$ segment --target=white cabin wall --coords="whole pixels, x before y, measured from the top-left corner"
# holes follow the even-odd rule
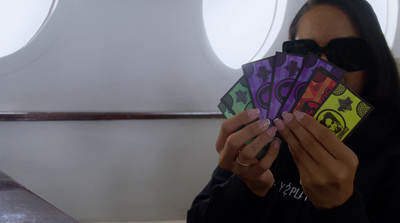
[[[2,111],[215,111],[219,99],[215,94],[222,95],[231,82],[240,76],[240,70],[232,70],[219,63],[215,63],[211,66],[210,60],[214,60],[211,49],[207,46],[201,18],[201,1],[176,0],[170,1],[153,0],[149,1],[109,0],[60,0],[53,17],[38,36],[25,48],[10,56],[0,60],[5,65],[4,72],[0,72],[0,102]],[[40,55],[32,55],[28,52],[44,49]],[[26,64],[22,64],[20,57],[26,58]]]
[[[5,58],[0,58],[0,111],[91,112],[217,111],[218,100],[240,76],[242,71],[229,69],[219,61],[208,44],[203,28],[201,13],[201,1],[163,0],[132,1],[124,0],[60,0],[58,7],[49,22],[34,40],[23,49]],[[194,197],[207,182],[218,160],[214,145],[222,119],[185,119],[179,120],[86,121],[44,122],[0,122],[0,142],[0,169],[13,177],[23,185],[81,222],[98,221],[136,221],[184,219]]]
[[[101,221],[136,221],[184,219],[194,197],[205,185],[217,163],[218,158],[214,146],[221,120],[143,120],[121,121],[94,121],[26,122],[0,122],[0,140],[2,144],[0,151],[0,169],[14,178],[29,189],[73,217],[82,222]]]
[[[400,15],[398,17],[397,23],[397,27],[394,41],[392,49],[392,52],[395,58],[400,58]],[[399,15],[400,13],[400,1],[398,5],[399,9],[398,8]]]
[[[240,69],[230,69],[220,62],[208,44],[202,23],[201,1],[183,0],[60,0],[54,15],[32,43],[16,53],[0,60],[0,111],[93,112],[216,111],[219,99],[242,74]],[[135,221],[184,219],[194,197],[205,185],[209,179],[218,159],[214,146],[222,119],[184,119],[180,120],[81,121],[17,122],[0,122],[0,169],[37,194],[80,221]],[[287,38],[289,24],[303,1],[289,0],[285,21],[278,39],[267,56],[279,51],[281,43]],[[400,57],[400,29],[398,29],[393,53]]]

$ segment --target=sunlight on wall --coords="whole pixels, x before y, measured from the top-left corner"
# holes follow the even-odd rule
[[[28,44],[38,33],[45,24],[54,10],[59,0],[0,0],[0,58],[16,52]]]

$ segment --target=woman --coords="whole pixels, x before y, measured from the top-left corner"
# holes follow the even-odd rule
[[[344,83],[374,106],[374,110],[344,144],[331,131],[306,114],[299,112],[282,114],[283,119],[274,120],[274,126],[267,120],[259,120],[236,132],[239,127],[258,118],[258,110],[245,111],[223,122],[216,146],[219,157],[219,165],[214,172],[211,180],[201,193],[195,198],[187,217],[188,222],[365,222],[400,222],[400,217],[397,213],[400,209],[400,133],[399,129],[400,93],[398,71],[372,8],[365,0],[309,0],[298,13],[292,23],[289,36],[292,41],[286,51],[293,52],[311,51],[343,68],[348,70],[343,79]],[[286,142],[281,144],[276,140],[271,143],[266,155],[260,161],[255,158],[256,154],[274,137],[277,130]],[[353,46],[366,40],[368,44],[361,49]],[[250,138],[255,138],[249,145],[243,146]],[[349,54],[343,54],[343,50],[353,51]],[[302,41],[308,44],[296,44]]]

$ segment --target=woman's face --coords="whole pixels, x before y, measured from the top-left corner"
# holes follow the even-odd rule
[[[340,8],[329,5],[322,5],[314,7],[310,10],[300,19],[296,36],[296,40],[301,39],[310,39],[316,41],[320,47],[326,46],[330,40],[339,38],[350,37],[359,37],[359,34],[349,18]],[[365,70],[361,70],[363,71],[349,72],[344,75],[343,82],[355,92],[359,94],[362,90]],[[322,53],[321,57],[326,60],[327,60],[326,56]]]

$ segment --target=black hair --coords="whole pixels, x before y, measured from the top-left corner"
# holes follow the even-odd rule
[[[364,85],[360,96],[365,99],[377,109],[388,114],[393,118],[400,122],[399,114],[400,112],[400,88],[399,73],[393,56],[382,31],[378,20],[374,11],[369,3],[365,0],[308,0],[303,6],[292,21],[289,31],[289,39],[294,40],[298,30],[298,24],[303,15],[311,9],[319,5],[328,4],[337,7],[346,13],[352,21],[360,36],[368,41],[371,47],[372,61],[366,69],[364,80]]]

